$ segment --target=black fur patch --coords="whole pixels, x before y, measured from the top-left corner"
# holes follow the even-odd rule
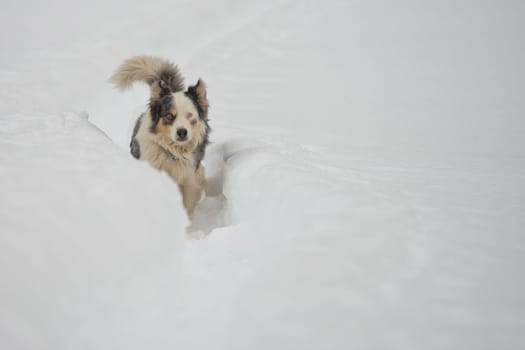
[[[138,142],[135,138],[141,125],[141,120],[143,116],[144,118],[144,114],[142,114],[137,120],[134,127],[132,136],[130,144],[130,152],[136,159],[140,159],[140,146]]]
[[[212,131],[208,123],[208,106],[202,106],[199,102],[199,97],[197,91],[196,92],[197,85],[195,86],[190,86],[184,94],[191,100],[198,112],[199,118],[205,125],[205,133],[202,142],[198,145],[193,153],[194,160],[196,167],[196,171],[200,166],[200,164],[205,155],[206,148],[209,143],[209,133]]]
[[[193,153],[194,160],[195,164],[195,169],[197,170],[200,166],[201,162],[205,155],[205,151],[207,146],[209,143],[209,133],[211,130],[209,126],[208,125],[207,121],[203,121],[205,122],[205,134],[201,143],[198,145]]]
[[[199,116],[200,119],[206,121],[208,118],[208,108],[203,108],[198,101],[199,101],[199,97],[197,93],[196,88],[195,86],[190,86],[185,93],[186,96],[192,101],[198,112]]]
[[[155,129],[159,121],[167,114],[169,110],[173,108],[173,98],[170,92],[164,95],[157,99],[152,99],[149,104],[151,117],[152,117],[152,123],[149,130],[153,133],[155,132]],[[170,124],[172,123],[167,123]]]

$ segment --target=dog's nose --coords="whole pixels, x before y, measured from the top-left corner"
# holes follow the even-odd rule
[[[188,132],[186,128],[178,128],[176,132],[178,137],[182,139],[185,139],[187,136]]]

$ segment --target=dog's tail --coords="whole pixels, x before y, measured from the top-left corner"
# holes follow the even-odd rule
[[[178,67],[170,61],[153,56],[135,56],[124,61],[117,69],[109,80],[119,89],[124,90],[131,87],[134,82],[139,81],[144,82],[151,86],[157,81],[164,88],[169,88],[171,92],[176,92],[184,90],[183,78],[179,71]]]

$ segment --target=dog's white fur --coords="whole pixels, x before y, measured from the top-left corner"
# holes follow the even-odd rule
[[[135,81],[142,81],[147,83],[151,86],[150,109],[139,118],[132,142],[137,142],[140,150],[137,158],[146,160],[156,169],[166,172],[179,186],[183,199],[183,204],[190,217],[202,196],[203,190],[206,184],[204,168],[200,163],[207,140],[207,111],[208,105],[205,86],[201,79],[193,88],[192,95],[182,91],[184,87],[177,67],[170,62],[156,57],[144,56],[138,56],[125,61],[117,70],[111,79],[119,89],[129,88]],[[161,115],[155,118],[153,105],[160,103],[162,97],[167,97],[170,101],[168,112],[176,115],[175,120],[171,121],[165,119],[167,114]],[[182,140],[176,135],[179,128],[187,129],[187,137]],[[195,156],[197,150],[201,150],[202,154],[200,158]]]

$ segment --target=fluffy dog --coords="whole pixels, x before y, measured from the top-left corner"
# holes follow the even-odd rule
[[[183,200],[183,204],[190,217],[195,207],[201,198],[206,182],[204,172],[204,168],[201,163],[204,156],[210,130],[208,123],[208,102],[205,84],[200,78],[194,86],[184,89],[183,79],[177,66],[171,62],[157,57],[147,56],[137,56],[124,61],[118,68],[110,80],[117,88],[124,90],[131,87],[134,82],[138,81],[148,83],[151,92],[148,109],[136,121],[130,145],[131,154],[136,158],[146,160],[155,168],[165,172],[178,184]]]

